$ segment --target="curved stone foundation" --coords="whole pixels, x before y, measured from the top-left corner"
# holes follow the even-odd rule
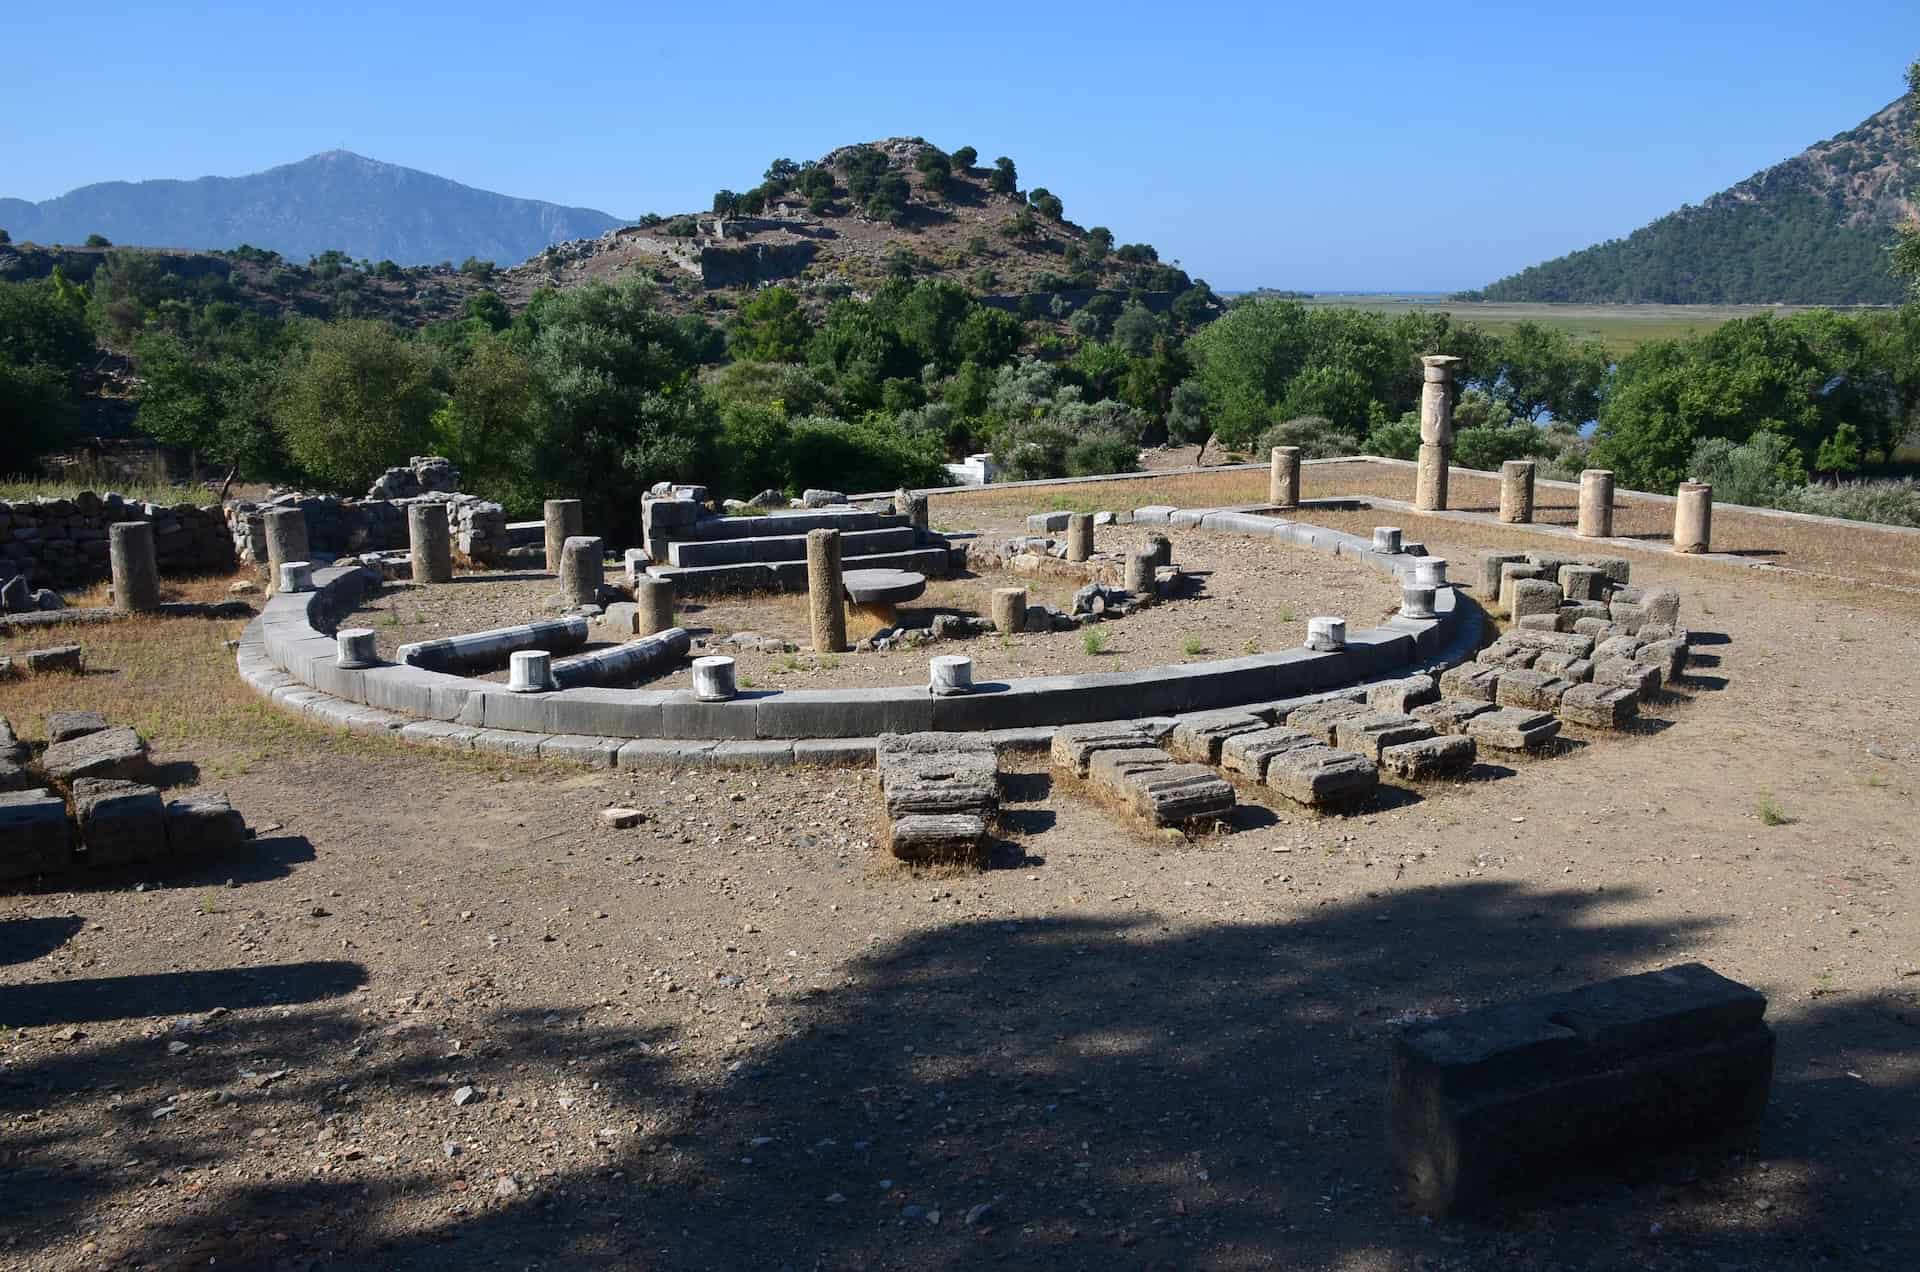
[[[1349,631],[1340,649],[1306,649],[1116,673],[1048,676],[975,684],[971,693],[936,695],[927,687],[742,692],[725,701],[703,701],[691,691],[577,687],[529,695],[492,682],[407,665],[339,666],[331,623],[354,608],[378,578],[362,566],[316,570],[314,591],[276,595],[242,637],[237,662],[245,680],[280,706],[340,726],[448,745],[609,764],[712,762],[728,763],[857,762],[871,758],[873,739],[883,733],[978,731],[1042,745],[1055,727],[1124,717],[1165,716],[1294,700],[1467,658],[1479,643],[1480,613],[1449,584],[1434,588],[1432,618],[1392,617],[1380,626]],[[1268,538],[1342,556],[1411,581],[1418,556],[1382,553],[1357,536],[1240,510],[1142,508],[1134,521],[1180,524]]]

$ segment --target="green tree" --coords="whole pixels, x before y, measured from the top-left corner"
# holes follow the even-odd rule
[[[1084,249],[1089,259],[1095,262],[1102,261],[1114,248],[1114,236],[1109,228],[1102,226],[1095,226],[1087,232],[1084,242]]]
[[[1485,386],[1488,394],[1505,404],[1515,418],[1532,422],[1547,416],[1581,425],[1591,421],[1598,412],[1600,392],[1608,371],[1609,355],[1597,342],[1575,339],[1564,330],[1525,320],[1515,325],[1495,341],[1497,363]]]
[[[715,193],[712,199],[711,210],[714,214],[724,215],[731,215],[737,211],[740,196],[735,192],[728,189],[721,189]]]
[[[1057,222],[1064,219],[1064,207],[1061,200],[1044,187],[1039,187],[1030,192],[1029,203],[1040,215]]]
[[[1817,472],[1838,477],[1858,472],[1861,466],[1862,454],[1858,431],[1852,424],[1843,422],[1836,429],[1833,435],[1819,444],[1814,465]]]
[[[285,471],[285,457],[273,425],[272,410],[279,349],[276,345],[256,350],[219,352],[192,345],[170,332],[155,331],[138,338],[133,353],[141,377],[137,423],[141,430],[161,441],[190,450],[199,457],[247,478],[276,476]]]
[[[496,500],[512,511],[533,514],[545,496],[534,477],[542,468],[541,447],[549,432],[545,387],[531,359],[520,345],[505,335],[487,334],[476,340],[453,377],[452,394],[431,419],[437,447],[462,470],[463,488]]]
[[[729,348],[736,358],[778,362],[796,362],[802,360],[812,333],[812,324],[799,304],[798,297],[788,288],[775,286],[763,289],[740,308],[729,338]]]
[[[288,454],[301,471],[330,490],[358,494],[383,471],[431,448],[433,415],[441,403],[433,357],[425,347],[380,321],[349,320],[309,326],[300,345],[283,366],[271,405],[272,421]]]
[[[994,169],[989,176],[989,188],[996,193],[1013,195],[1017,190],[1017,170],[1013,160],[1003,156],[996,159]]]
[[[1143,304],[1137,301],[1128,301],[1113,324],[1112,341],[1131,355],[1140,356],[1149,352],[1162,332],[1160,320]]]
[[[976,148],[969,146],[962,146],[954,151],[951,157],[952,166],[964,172],[971,169],[977,161],[978,155]]]
[[[84,246],[91,248],[108,248],[113,246],[112,241],[105,236],[98,233],[91,233],[85,238]]]
[[[1913,299],[1920,300],[1920,214],[1914,214],[1900,227],[1892,255],[1892,267],[1896,276],[1905,279]],[[1920,58],[1909,65],[1907,72],[1907,102],[1909,113],[1913,121],[1910,144],[1916,151],[1920,151]]]

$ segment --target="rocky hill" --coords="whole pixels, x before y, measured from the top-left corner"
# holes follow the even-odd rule
[[[1911,110],[1904,97],[1849,131],[1815,145],[1695,205],[1686,206],[1629,235],[1528,268],[1461,299],[1513,302],[1641,303],[1899,303],[1904,290],[1888,271],[1887,251],[1897,225],[1920,209],[1920,160],[1916,160]]]
[[[1078,305],[1095,291],[1138,294],[1151,306],[1164,309],[1193,282],[1146,244],[1117,244],[1105,229],[1080,227],[1044,187],[1021,190],[1011,170],[961,164],[920,138],[894,138],[842,147],[810,163],[776,161],[760,184],[728,199],[729,211],[657,215],[545,246],[507,269],[476,261],[467,267],[371,265],[334,251],[307,256],[252,248],[205,251],[141,248],[152,264],[196,294],[243,303],[276,316],[381,317],[412,324],[458,317],[471,296],[490,290],[518,309],[542,287],[562,288],[639,273],[653,280],[666,307],[679,312],[725,311],[749,290],[774,282],[793,287],[815,309],[842,295],[869,293],[891,277],[946,277],[993,303],[1037,318],[1051,315],[1051,298],[1064,293]],[[10,227],[14,243],[0,246],[0,281],[46,277],[56,266],[72,281],[84,282],[128,246],[102,247],[40,246]]]
[[[530,257],[552,243],[601,233],[622,222],[606,213],[491,193],[427,173],[335,150],[249,176],[97,183],[39,203],[0,197],[0,224],[16,241],[75,245],[98,233],[117,244],[193,249],[225,249],[248,243],[299,261],[333,249],[352,257],[414,266],[476,258],[510,262]]]

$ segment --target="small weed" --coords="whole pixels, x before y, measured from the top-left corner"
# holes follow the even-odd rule
[[[1097,627],[1088,627],[1082,631],[1081,642],[1084,652],[1090,656],[1096,656],[1104,652],[1108,645],[1108,637],[1105,631]]]
[[[1837,634],[1837,639],[1842,643],[1853,643],[1859,641],[1860,637],[1857,634],[1845,631],[1842,631]]]
[[[200,915],[209,916],[219,913],[213,893],[204,893],[199,901],[197,908]]]
[[[386,627],[400,626],[400,619],[396,612],[389,611],[382,613],[378,621],[381,626]]]
[[[1868,776],[1867,783],[1870,787],[1877,788],[1885,788],[1890,784],[1887,778],[1877,774]]]
[[[745,689],[750,689],[754,687],[754,682],[750,676],[742,675],[737,678],[737,687]]]
[[[803,662],[795,655],[790,653],[783,655],[776,669],[776,674],[794,673],[803,669]]]
[[[1187,656],[1197,656],[1208,652],[1205,643],[1197,636],[1189,635],[1183,642],[1183,653]]]
[[[827,670],[837,670],[842,662],[838,655],[829,653],[820,657],[817,661],[820,668]]]
[[[1261,649],[1259,641],[1255,638],[1249,638],[1245,643],[1244,647],[1244,652],[1249,655],[1255,655],[1260,653]]]
[[[1784,826],[1792,823],[1794,819],[1778,806],[1769,796],[1768,798],[1763,798],[1759,806],[1759,817],[1763,824],[1770,827]]]
[[[1297,621],[1297,612],[1290,607],[1284,607],[1280,612],[1279,617],[1279,621],[1286,623],[1292,623]]]

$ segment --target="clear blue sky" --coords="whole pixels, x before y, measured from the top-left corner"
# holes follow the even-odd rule
[[[812,158],[841,143],[903,134],[1016,159],[1024,186],[1044,185],[1063,198],[1070,218],[1151,243],[1217,288],[1446,289],[1482,284],[1521,266],[1628,231],[1856,123],[1900,94],[1904,66],[1920,54],[1920,3],[1910,0],[1785,3],[1615,0],[1611,4],[1041,3],[715,3],[583,7],[435,0],[396,4],[104,3],[79,11],[42,2],[15,7],[4,28],[13,55],[0,82],[0,194],[39,200],[97,180],[244,174],[337,146],[505,193],[632,214],[705,208],[715,188],[751,186],[772,157]]]

